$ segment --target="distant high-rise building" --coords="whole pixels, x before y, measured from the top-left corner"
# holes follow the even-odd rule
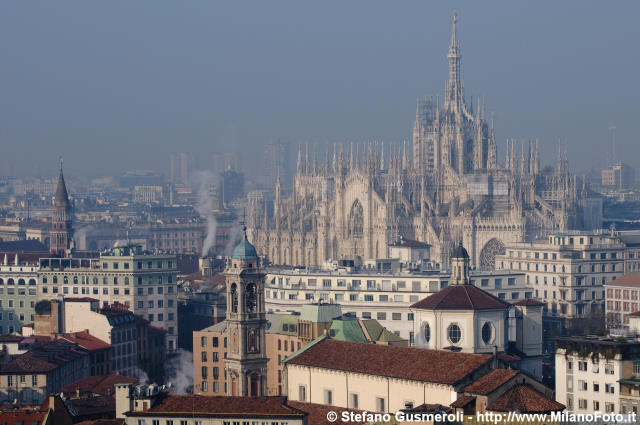
[[[602,170],[602,186],[618,189],[629,189],[635,184],[635,169],[624,163],[618,163]]]
[[[194,163],[193,156],[190,154],[182,152],[183,153],[171,154],[170,157],[170,181],[174,184],[188,185]]]
[[[239,172],[229,169],[220,173],[219,185],[220,189],[220,200],[226,205],[244,195],[244,174]]]
[[[223,153],[217,153],[212,156],[212,164],[214,172],[220,172],[229,170],[240,171],[237,154],[234,152],[225,152]]]
[[[72,227],[72,207],[68,197],[66,186],[63,175],[62,167],[61,166],[56,190],[53,202],[52,213],[52,221],[50,231],[50,253],[53,255],[64,257],[72,239],[73,232]]]
[[[287,186],[290,184],[292,177],[292,169],[291,165],[289,144],[278,141],[274,143],[270,143],[265,146],[264,169],[264,180],[261,182],[267,187],[273,187],[276,183],[277,176],[280,175],[281,182]]]

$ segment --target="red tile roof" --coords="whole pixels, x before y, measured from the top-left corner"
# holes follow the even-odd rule
[[[515,370],[501,369],[494,369],[476,381],[464,388],[464,392],[475,394],[486,395],[491,393],[510,380],[519,374],[519,371]]]
[[[523,413],[541,413],[557,411],[561,411],[565,409],[564,405],[553,400],[527,385],[517,385],[505,393],[493,403],[488,406],[486,410],[504,412],[517,411]]]
[[[638,311],[636,312],[630,313],[629,316],[640,316],[640,311]]]
[[[416,381],[455,384],[491,360],[492,355],[480,354],[458,353],[446,351],[349,342],[329,339],[325,339],[308,346],[305,350],[287,360],[287,363],[329,369],[357,372],[365,374],[393,377]]]
[[[634,287],[640,287],[640,273],[628,273],[612,281],[606,282],[605,286],[613,286]]]
[[[127,416],[135,416],[154,415],[160,413],[177,416],[181,415],[220,416],[240,416],[250,414],[254,416],[298,417],[302,418],[306,413],[287,405],[285,397],[264,397],[260,398],[246,397],[209,396],[193,395],[172,395],[163,393],[152,407],[143,412],[128,412]]]
[[[130,383],[135,384],[138,382],[138,378],[124,376],[114,374],[110,375],[92,376],[74,382],[65,386],[59,390],[60,392],[70,394],[75,394],[78,389],[82,393],[87,393],[113,396],[115,393],[115,384],[120,383]]]
[[[455,408],[463,408],[476,400],[476,396],[462,396],[457,398],[457,400],[450,404],[450,407]]]
[[[75,425],[126,425],[126,419],[95,419],[93,420],[89,420],[80,422]]]
[[[82,332],[78,332],[61,334],[60,337],[61,338],[71,342],[77,344],[81,347],[86,349],[90,351],[101,350],[111,348],[111,344],[108,343],[84,331],[80,331]]]
[[[528,299],[524,299],[517,302],[513,303],[513,305],[522,306],[544,306],[544,303],[541,302],[530,298]]]
[[[476,310],[499,309],[504,309],[508,308],[510,304],[473,285],[467,284],[465,285],[449,285],[436,293],[412,305],[411,308],[417,309],[436,310]]]
[[[47,412],[38,411],[32,410],[20,409],[15,411],[7,410],[0,410],[0,422],[4,425],[17,425],[21,422],[21,425],[42,425],[45,418],[47,416]]]
[[[59,339],[44,344],[25,353],[15,357],[8,363],[0,364],[0,374],[19,373],[48,372],[88,354],[88,351],[66,340]]]

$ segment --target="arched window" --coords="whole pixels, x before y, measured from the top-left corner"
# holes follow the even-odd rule
[[[256,287],[255,283],[250,283],[246,286],[245,293],[245,297],[244,297],[246,313],[255,313],[257,305],[257,298]]]
[[[25,285],[25,280],[21,278],[21,279],[18,280],[18,285]]]
[[[30,287],[31,286],[35,286],[36,284],[36,280],[32,278],[33,279],[30,279],[28,283]]]
[[[238,311],[238,302],[237,287],[236,283],[232,283],[230,290],[231,304],[231,311],[235,313],[239,312]]]
[[[461,339],[461,330],[460,328],[457,324],[453,323],[455,324],[450,324],[448,328],[448,337],[449,341],[453,344],[457,344]]]
[[[358,199],[353,204],[349,215],[348,228],[348,235],[351,237],[361,237],[363,234],[364,223],[363,212],[363,208]]]

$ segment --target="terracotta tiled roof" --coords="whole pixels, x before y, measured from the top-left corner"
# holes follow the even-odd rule
[[[522,306],[544,306],[544,303],[541,302],[530,298],[528,299],[524,299],[517,302],[513,303],[513,305]]]
[[[311,425],[333,425],[337,422],[331,422],[327,420],[327,415],[330,411],[334,411],[340,415],[342,411],[347,409],[339,408],[335,406],[301,402],[297,401],[288,401],[287,404],[308,414],[308,423]],[[350,421],[351,424],[368,424],[369,422]],[[348,409],[348,411],[355,413],[360,413],[363,411],[352,409]]]
[[[628,273],[612,281],[606,282],[605,286],[614,286],[635,287],[640,287],[640,273]]]
[[[638,311],[636,312],[630,313],[629,316],[640,316],[640,311]]]
[[[412,305],[411,308],[417,309],[434,310],[475,310],[498,309],[506,309],[510,304],[473,285],[468,284],[464,285],[449,285],[436,293]]]
[[[237,416],[250,414],[256,416],[303,417],[305,413],[293,407],[286,405],[286,397],[262,397],[264,398],[187,395],[173,395],[163,394],[151,408],[143,412],[128,412],[127,416],[137,416],[161,413],[177,415],[214,415]]]
[[[115,383],[130,383],[134,384],[138,382],[137,378],[113,374],[111,375],[91,376],[74,382],[61,388],[60,392],[74,395],[78,389],[82,393],[88,393],[102,395],[108,395],[113,396],[115,393]]]
[[[350,342],[329,339],[324,339],[310,346],[305,350],[287,360],[287,363],[330,369],[342,370],[374,375],[393,377],[417,381],[455,384],[480,367],[488,362],[493,356],[482,354],[457,353],[445,351]]]
[[[527,385],[517,385],[505,393],[493,403],[487,407],[487,410],[503,412],[517,411],[523,413],[540,413],[565,410],[565,406],[549,398]]]
[[[89,332],[81,331],[83,332],[78,332],[61,334],[60,337],[66,340],[79,345],[81,347],[91,351],[107,349],[111,347],[111,344],[108,343],[88,333]]]
[[[97,419],[93,420],[89,420],[80,422],[75,425],[125,425],[126,423],[126,419]]]
[[[42,345],[14,358],[8,363],[0,365],[0,373],[4,374],[11,373],[20,373],[47,372],[55,369],[60,366],[68,363],[88,354],[86,350],[68,341],[59,339]]]
[[[457,400],[450,404],[450,407],[455,408],[463,408],[476,400],[476,396],[462,396],[457,399]]]
[[[513,378],[518,375],[519,371],[515,370],[501,369],[494,369],[468,386],[464,388],[464,392],[475,394],[485,395],[489,394]]]
[[[432,404],[426,403],[415,407],[412,409],[408,409],[408,411],[413,412],[424,412],[428,413],[430,412],[435,413],[439,412],[450,413],[453,411],[450,406],[446,406],[439,404]]]
[[[48,413],[40,411],[20,410],[12,411],[4,410],[0,410],[0,423],[7,425],[42,425],[43,422],[47,414]]]

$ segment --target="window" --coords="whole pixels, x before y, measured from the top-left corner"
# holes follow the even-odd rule
[[[599,384],[594,382],[593,385],[593,391],[595,392],[599,392]]]
[[[206,362],[207,360],[207,352],[203,351],[202,353],[201,351],[201,361]]]
[[[219,368],[217,367],[213,367],[213,377],[214,379],[218,379],[219,377]]]
[[[32,386],[37,386],[38,384],[38,376],[36,375],[32,375]]]
[[[605,366],[605,374],[609,374],[611,375],[615,374],[614,365],[611,363],[606,363]]]
[[[212,337],[212,346],[214,347],[218,347],[219,343],[219,341],[218,337]]]
[[[352,393],[351,396],[351,404],[349,407],[354,409],[358,409],[359,405],[359,399],[358,394],[354,393]]]
[[[482,330],[482,339],[485,344],[490,344],[493,340],[493,325],[489,322],[487,322],[483,325]]]
[[[456,324],[450,324],[448,328],[448,337],[450,342],[454,344],[458,343],[461,339],[461,331],[460,327]]]
[[[299,395],[298,400],[301,401],[306,401],[306,387],[304,386],[299,386]]]
[[[376,397],[376,408],[378,412],[385,412],[385,399],[380,397]]]
[[[428,323],[427,322],[424,326],[424,337],[426,342],[428,343],[430,340],[430,327]]]
[[[594,401],[593,403],[593,407],[594,411],[598,411],[600,410],[599,405],[599,401]]]
[[[392,320],[402,320],[402,314],[400,313],[392,313]]]
[[[587,400],[585,399],[579,399],[578,402],[579,402],[578,405],[579,409],[586,409],[587,407]]]
[[[378,312],[377,315],[377,320],[386,320],[386,312]]]
[[[325,388],[324,393],[324,403],[328,405],[331,405],[332,403],[332,390],[326,390]]]
[[[206,366],[202,366],[201,369],[201,375],[202,379],[206,379],[207,377],[207,368]]]

